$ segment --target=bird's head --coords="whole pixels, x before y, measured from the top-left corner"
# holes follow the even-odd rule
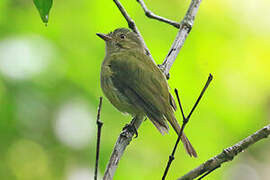
[[[117,52],[123,50],[136,49],[144,51],[144,47],[139,38],[138,35],[126,28],[119,28],[108,34],[97,33],[98,36],[103,39],[106,43],[106,49],[107,53]]]

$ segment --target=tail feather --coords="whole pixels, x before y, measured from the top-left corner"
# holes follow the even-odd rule
[[[167,124],[166,123],[167,126],[162,125],[159,123],[157,123],[159,122],[151,119],[150,119],[153,124],[155,125],[159,132],[163,135],[166,133],[168,133],[169,128]]]
[[[188,139],[183,132],[181,139],[184,145],[186,151],[191,157],[194,156],[192,157],[197,157],[197,154],[195,150]]]
[[[192,157],[197,157],[197,154],[195,150],[188,139],[185,135],[186,134],[182,133],[181,140],[183,143],[186,151],[191,157],[194,156]],[[169,113],[171,114],[166,115],[167,120],[168,120],[173,128],[177,134],[178,135],[179,135],[181,128],[177,121],[173,112]]]

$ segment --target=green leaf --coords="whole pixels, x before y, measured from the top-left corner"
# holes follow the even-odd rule
[[[53,0],[33,0],[34,3],[39,12],[41,18],[43,22],[47,24],[48,23],[49,13],[52,6]]]

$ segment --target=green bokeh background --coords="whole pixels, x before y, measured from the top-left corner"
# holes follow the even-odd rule
[[[94,169],[96,131],[95,120],[99,97],[102,96],[99,80],[100,66],[105,53],[104,42],[95,35],[96,31],[106,33],[120,27],[127,27],[126,23],[112,0],[96,1],[78,0],[80,1],[54,1],[47,28],[42,22],[32,1],[0,0],[0,6],[0,178],[4,180],[57,180],[62,179],[73,180],[78,179],[83,180],[92,179]],[[270,115],[270,14],[269,10],[270,0],[248,1],[211,1],[203,0],[195,21],[195,24],[170,72],[171,76],[169,83],[172,89],[178,88],[186,114],[190,110],[201,90],[210,72],[214,75],[214,79],[186,128],[185,131],[200,156],[196,159],[190,158],[184,152],[182,145],[177,149],[176,156],[168,175],[168,179],[176,179],[208,159],[269,123]],[[162,136],[149,121],[145,121],[139,129],[139,137],[130,144],[121,160],[115,175],[116,180],[160,179],[176,139],[175,132]],[[265,180],[270,178],[270,147],[269,140],[264,140],[253,146],[237,157],[231,163],[227,163],[208,177],[209,180],[245,180]],[[140,30],[156,62],[161,63],[166,55],[177,33],[177,29],[166,24],[146,18],[142,10],[135,0],[121,1]],[[119,112],[104,98],[101,118],[104,123],[102,135],[100,163],[100,176],[104,173],[112,149],[121,129],[131,118]],[[190,2],[177,0],[150,0],[145,3],[157,14],[179,21],[183,18]],[[179,110],[177,116],[180,122],[181,118]]]

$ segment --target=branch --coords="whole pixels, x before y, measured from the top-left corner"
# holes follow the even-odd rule
[[[157,15],[150,11],[147,7],[143,0],[137,0],[137,1],[141,6],[144,11],[146,16],[150,18],[155,19],[159,21],[164,22],[173,26],[177,28],[180,28],[180,24],[176,22],[163,17]]]
[[[162,180],[165,180],[167,174],[171,164],[174,159],[174,155],[178,144],[181,138],[183,131],[191,116],[205,92],[213,78],[214,77],[210,74],[206,83],[200,94],[193,107],[188,116],[186,117],[184,114],[180,99],[178,93],[177,89],[175,89],[175,92],[177,99],[181,112],[183,120],[183,122],[181,130],[179,134],[176,142],[172,152],[170,156],[169,155],[169,160],[166,167],[165,171],[163,175]],[[198,156],[193,156],[196,157]]]
[[[128,14],[122,5],[118,0],[113,0],[116,5],[126,20],[130,29],[134,30],[132,31],[134,32],[138,35],[143,45],[147,55],[151,58],[151,59],[155,64],[155,62],[148,48],[145,43],[143,38],[134,21]]]
[[[104,175],[103,180],[112,180],[116,169],[121,158],[127,146],[131,142],[132,138],[136,132],[137,131],[132,131],[132,130],[128,128],[124,128],[122,132],[120,134],[115,145],[108,164]],[[134,118],[131,123],[132,124],[133,124],[136,129],[137,130],[142,122],[144,120],[142,119],[136,119]]]
[[[263,128],[246,138],[231,147],[227,148],[228,149],[223,150],[223,152],[212,158],[208,160],[204,163],[199,166],[177,180],[191,180],[203,174],[213,170],[214,169],[221,166],[221,164],[232,160],[237,155],[242,152],[246,149],[251,145],[263,139],[263,138],[267,138],[270,133],[270,124]]]
[[[100,120],[100,115],[102,104],[102,97],[100,97],[99,106],[98,105],[97,119],[96,123],[98,128],[97,133],[97,139],[96,154],[95,170],[94,176],[94,180],[97,180],[98,165],[99,161],[100,144],[101,130],[103,124]]]
[[[185,127],[188,122],[189,119],[186,118],[184,114],[183,110],[179,96],[178,91],[179,90],[175,89],[175,95],[176,93],[178,103],[181,110],[183,121],[183,123],[179,134],[174,147],[172,152],[167,163],[167,165],[164,172],[163,177],[162,175],[162,180],[165,180],[167,174],[173,160],[175,159],[174,155],[176,151],[178,145],[183,133]]]
[[[174,62],[188,35],[191,30],[194,23],[195,17],[197,13],[201,0],[192,0],[188,10],[186,13],[186,14],[180,25],[180,28],[177,35],[175,40],[174,41],[170,50],[162,64],[162,65],[159,66],[163,71],[166,77],[169,78],[169,72]]]

